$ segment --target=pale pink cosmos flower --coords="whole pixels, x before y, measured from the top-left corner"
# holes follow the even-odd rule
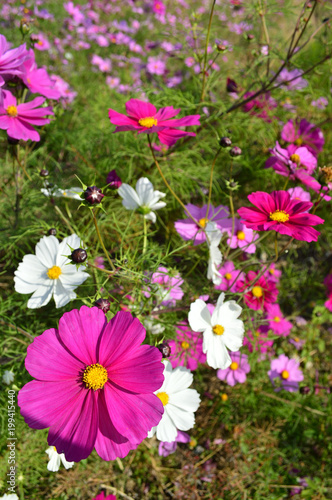
[[[244,273],[239,270],[236,270],[233,262],[227,260],[222,266],[218,268],[218,270],[222,278],[221,284],[215,285],[215,289],[223,291],[236,292],[236,284],[237,280],[244,280]]]
[[[192,331],[187,323],[183,323],[176,326],[177,338],[174,340],[172,339],[168,341],[171,351],[171,356],[167,359],[171,362],[173,369],[180,365],[192,371],[196,370],[198,366],[198,363],[206,363],[206,356],[203,352],[202,347],[203,343],[203,339],[200,333],[194,332]]]
[[[293,337],[295,338],[289,338],[288,341],[293,345],[294,345],[297,350],[301,350],[304,344],[305,344],[305,340],[298,337]]]
[[[153,273],[150,279],[150,285],[144,293],[145,297],[156,296],[159,304],[166,306],[175,306],[177,300],[181,300],[184,294],[181,288],[181,286],[184,282],[180,275],[176,274],[172,276],[169,270],[163,266],[159,266],[157,272]]]
[[[162,441],[159,443],[158,452],[159,456],[167,457],[169,455],[175,452],[177,448],[177,443],[186,443],[190,442],[191,438],[190,437],[186,432],[178,430],[178,432],[175,441],[171,442]]]
[[[228,385],[233,386],[239,383],[244,383],[246,380],[246,376],[250,371],[250,366],[248,362],[248,356],[245,354],[241,354],[239,350],[238,352],[230,352],[230,356],[232,361],[230,366],[225,369],[217,369],[217,376],[220,380],[225,381]]]
[[[0,108],[0,129],[6,130],[9,137],[16,139],[39,141],[40,137],[39,133],[34,129],[34,125],[40,126],[50,123],[50,120],[44,116],[46,115],[54,115],[52,107],[39,108],[44,103],[45,99],[42,97],[38,97],[27,103],[17,104],[16,98],[8,91],[4,91],[4,97],[3,104]]]
[[[303,71],[297,69],[289,70],[285,67],[280,73],[277,78],[277,83],[282,83],[281,88],[288,90],[301,90],[308,86],[308,81],[302,78]]]
[[[164,74],[166,69],[166,65],[164,61],[155,57],[148,57],[148,62],[146,67],[147,71],[151,74],[162,75]]]
[[[268,374],[271,381],[275,388],[275,391],[278,392],[283,389],[290,392],[296,392],[299,387],[298,383],[304,380],[303,374],[299,367],[300,363],[294,359],[290,359],[282,353],[278,358],[271,361],[271,368]]]
[[[309,192],[305,191],[304,189],[299,186],[293,188],[291,188],[287,190],[290,195],[292,201],[293,200],[297,200],[305,202],[311,201],[311,197]]]
[[[195,133],[182,130],[177,130],[181,127],[194,126],[199,125],[200,115],[191,115],[178,119],[173,119],[180,111],[180,109],[174,109],[172,106],[161,108],[158,112],[155,106],[147,102],[141,101],[137,99],[130,99],[126,104],[126,109],[128,116],[122,114],[109,108],[109,116],[111,123],[116,125],[115,132],[132,131],[136,130],[139,133],[146,133],[148,134],[156,132],[160,141],[164,144],[170,147],[174,145],[178,139],[187,136],[195,136]]]
[[[193,244],[196,245],[200,244],[206,241],[206,235],[203,229],[205,229],[208,223],[211,222],[216,223],[218,231],[230,233],[232,226],[232,221],[229,217],[229,211],[227,207],[222,205],[215,207],[211,204],[208,211],[206,203],[202,208],[189,203],[186,208],[191,215],[197,220],[197,225],[190,218],[178,220],[174,224],[174,226],[179,235],[186,241],[193,239]]]
[[[31,36],[32,40],[36,41],[34,46],[37,50],[42,51],[46,51],[50,49],[51,47],[50,43],[47,38],[43,33],[39,33],[39,34]]]
[[[60,91],[56,88],[55,83],[48,74],[45,68],[38,68],[35,59],[35,53],[31,48],[28,52],[29,58],[23,63],[22,68],[23,73],[21,77],[24,83],[32,93],[38,93],[50,99],[58,100],[61,95]]]
[[[107,84],[111,89],[118,88],[118,87],[120,83],[120,78],[118,77],[107,76],[106,78],[106,82]]]
[[[312,101],[311,104],[312,106],[317,108],[318,109],[324,109],[326,108],[328,104],[328,100],[324,97],[321,97],[316,100],[317,101]]]
[[[16,48],[11,48],[12,44],[7,41],[4,35],[0,35],[0,75],[21,75],[22,71],[21,66],[23,63],[29,56],[25,43]]]
[[[91,60],[91,64],[98,66],[99,70],[102,72],[110,72],[112,67],[111,62],[111,60],[107,58],[105,59],[104,59],[99,56],[95,54],[94,53]]]
[[[276,268],[276,267],[275,263],[272,263],[265,271],[263,275],[264,276],[269,280],[274,281],[272,282],[278,283],[282,274],[282,272]]]
[[[259,238],[258,234],[255,234],[252,229],[248,228],[237,219],[235,219],[234,230],[234,234],[227,240],[227,244],[233,249],[238,248],[242,249],[245,253],[251,254],[255,253],[256,249],[256,245],[253,243]]]
[[[56,447],[58,454],[64,453],[68,461],[79,461],[88,457],[94,448],[102,459],[111,460],[125,456],[147,437],[148,431],[159,423],[163,413],[163,403],[153,394],[162,386],[164,366],[161,362],[161,354],[157,348],[146,345],[141,345],[145,338],[145,330],[139,320],[126,312],[118,312],[108,324],[105,314],[96,307],[90,308],[83,306],[78,310],[73,310],[65,314],[60,318],[58,330],[51,328],[35,339],[28,349],[25,365],[29,373],[36,379],[28,383],[18,393],[18,404],[26,423],[33,429],[50,428],[48,436],[48,445]]]
[[[284,318],[279,305],[277,304],[270,304],[267,309],[267,314],[266,319],[267,317],[269,327],[274,333],[284,337],[289,335],[290,332],[293,327],[292,323],[288,321]]]
[[[75,98],[77,96],[77,92],[73,91],[70,87],[68,83],[59,76],[52,73],[51,77],[52,81],[54,81],[55,88],[60,92],[60,97],[61,101],[65,107],[66,106],[69,105]]]

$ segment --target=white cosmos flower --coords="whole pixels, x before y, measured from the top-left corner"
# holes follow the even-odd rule
[[[178,430],[186,431],[192,428],[195,423],[195,418],[194,413],[198,408],[200,401],[200,396],[196,390],[187,388],[193,383],[193,376],[189,369],[182,367],[178,367],[173,370],[170,362],[166,360],[162,362],[165,364],[164,375],[164,380],[163,384],[159,390],[155,392],[164,405],[164,413],[158,425],[152,428],[148,435],[149,438],[156,434],[157,439],[161,441],[171,442],[175,441]]]
[[[71,248],[75,249],[81,247],[80,238],[75,234],[65,238],[60,244],[56,236],[44,236],[37,244],[35,250],[35,255],[31,254],[25,255],[14,274],[15,290],[20,293],[25,294],[33,293],[26,306],[33,309],[41,307],[47,304],[53,295],[57,308],[62,307],[68,303],[72,299],[76,298],[76,294],[73,290],[87,279],[89,275],[81,270],[81,266],[78,270],[66,256],[71,254]]]
[[[57,472],[59,469],[61,462],[66,469],[72,468],[75,462],[69,462],[65,459],[65,455],[62,453],[63,454],[58,454],[56,449],[54,446],[50,446],[46,451],[49,457],[49,461],[47,467],[48,470],[53,472]]]
[[[82,193],[83,189],[79,187],[74,187],[66,189],[62,189],[57,186],[49,187],[45,184],[45,188],[42,188],[41,191],[45,196],[52,197],[61,197],[74,199],[83,201],[83,197],[82,199],[79,194]]]
[[[196,332],[203,332],[203,352],[207,354],[207,364],[216,369],[225,369],[229,367],[232,362],[227,350],[228,349],[233,352],[238,351],[243,344],[244,328],[242,320],[237,319],[241,315],[242,308],[232,300],[224,303],[224,293],[221,293],[219,297],[215,308],[212,315],[211,315],[205,302],[199,298],[191,304],[188,319],[191,329]]]
[[[14,381],[14,373],[11,371],[5,370],[3,374],[2,380],[4,384],[9,385]]]
[[[18,496],[15,494],[4,494],[1,498],[0,496],[0,500],[19,500]]]
[[[209,260],[207,274],[207,278],[212,280],[213,284],[220,285],[222,280],[222,277],[218,269],[222,261],[222,255],[218,247],[222,236],[222,232],[218,229],[216,223],[210,222],[206,225],[205,230],[207,238],[207,242],[209,249]]]
[[[154,224],[156,221],[156,214],[152,211],[165,207],[166,203],[159,200],[167,195],[159,191],[155,191],[151,182],[147,178],[143,177],[138,180],[136,184],[136,190],[127,184],[122,184],[118,190],[119,195],[123,198],[122,205],[129,210],[136,210],[143,215],[145,219],[150,219]]]

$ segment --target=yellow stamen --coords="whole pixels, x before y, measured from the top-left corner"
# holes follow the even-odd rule
[[[158,123],[156,119],[152,117],[145,117],[147,118],[143,118],[139,119],[138,123],[142,126],[146,128],[152,128],[152,127],[157,125],[157,123]]]
[[[231,273],[227,273],[224,275],[225,279],[230,280],[231,280],[232,276]]]
[[[289,214],[282,210],[276,210],[274,213],[270,212],[270,216],[269,216],[271,220],[283,223],[288,221],[290,216],[289,215]]]
[[[165,406],[168,404],[169,400],[169,395],[165,392],[159,392],[161,393],[157,393],[157,396],[161,401],[164,407]]]
[[[299,342],[301,340],[297,337],[294,338],[295,342]]]
[[[53,446],[54,451],[57,452],[57,450],[55,446]]]
[[[181,343],[181,347],[184,349],[188,349],[190,346],[188,342],[184,341]]]
[[[257,329],[254,334],[255,334],[256,337],[259,337],[260,335],[260,333]]]
[[[281,318],[280,320],[280,317],[276,316],[275,318],[274,316],[274,321],[276,322],[280,322]]]
[[[275,269],[271,268],[270,270],[269,268],[269,273],[273,275],[275,274]]]
[[[198,222],[199,226],[202,226],[200,227],[205,228],[208,222],[208,219],[206,218],[201,218]]]
[[[281,377],[284,379],[288,379],[289,377],[289,372],[287,370],[283,370],[281,373]]]
[[[257,298],[261,298],[263,295],[263,289],[259,286],[254,286],[252,290],[252,294]]]
[[[245,238],[245,233],[242,231],[238,231],[237,234],[237,238],[240,240],[244,240]]]
[[[228,400],[228,395],[226,393],[222,393],[224,394],[221,394],[221,400],[224,402]]]
[[[299,155],[297,154],[293,154],[290,156],[290,160],[298,165],[300,165],[301,160]]]
[[[239,366],[239,365],[238,363],[233,361],[230,366],[230,369],[233,370],[237,370]]]
[[[303,139],[299,137],[300,138],[298,138],[294,141],[295,145],[300,146],[303,144]]]
[[[36,43],[40,46],[42,46],[44,42],[40,40],[41,41],[39,41]]]
[[[56,279],[58,279],[62,272],[61,268],[58,266],[54,266],[50,268],[49,268],[47,272],[48,277],[53,280]]]
[[[213,327],[213,333],[219,336],[223,335],[224,331],[224,327],[218,324]]]
[[[86,388],[91,389],[95,391],[103,388],[108,379],[107,370],[103,366],[98,363],[87,366],[83,374],[83,381],[86,385]]]
[[[7,114],[12,117],[16,117],[18,115],[18,111],[16,106],[12,105],[10,107],[9,105],[6,109]]]

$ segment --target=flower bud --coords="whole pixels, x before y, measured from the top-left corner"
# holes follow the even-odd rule
[[[218,44],[217,47],[216,46],[218,52],[223,52],[227,50],[227,46],[222,44]]]
[[[250,41],[254,39],[255,38],[253,34],[247,34],[247,40]]]
[[[48,235],[56,236],[57,232],[55,228],[50,228],[48,231]]]
[[[229,78],[227,78],[226,88],[227,92],[234,93],[238,92],[239,89],[237,83],[233,80]]]
[[[104,313],[105,315],[110,309],[110,301],[106,300],[108,299],[103,299],[101,298],[97,300],[96,300],[94,304],[97,308],[101,309]]]
[[[219,142],[220,146],[224,148],[230,147],[232,143],[231,139],[228,137],[222,137]]]
[[[171,354],[171,349],[168,343],[166,342],[162,342],[161,344],[157,345],[158,350],[160,351],[163,357],[164,358],[168,358]]]
[[[111,170],[113,171],[110,171],[107,177],[106,182],[109,186],[110,187],[114,189],[118,189],[122,184],[122,180],[121,179],[117,174],[115,169]]]
[[[102,193],[101,189],[95,186],[90,186],[92,187],[87,187],[86,191],[84,193],[84,197],[87,202],[92,205],[95,204],[99,204],[105,195]]]
[[[42,177],[48,177],[49,175],[49,171],[46,169],[42,169],[41,171],[40,169],[39,175]]]
[[[79,249],[75,249],[70,256],[72,261],[77,264],[83,263],[87,258],[87,251],[81,248],[77,248]]]
[[[234,146],[229,152],[230,156],[233,157],[237,157],[241,155],[242,154],[242,150],[237,146]]]

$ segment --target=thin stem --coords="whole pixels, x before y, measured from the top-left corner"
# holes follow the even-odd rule
[[[98,238],[103,249],[105,255],[113,271],[115,272],[116,270],[112,261],[110,258],[107,250],[102,239],[98,226],[97,221],[94,210],[92,210],[93,219],[94,223]]]
[[[276,231],[275,238],[275,243],[274,241],[275,248],[275,259],[277,262],[278,258],[278,243],[277,238],[278,234]]]
[[[212,192],[213,178],[213,174],[216,161],[219,154],[221,150],[221,148],[219,148],[213,160],[213,162],[211,168],[210,178],[209,189],[208,201],[206,214],[206,218],[208,218],[209,208],[210,208]]]
[[[147,244],[147,225],[145,217],[143,215],[143,228],[144,232],[143,247],[143,256],[146,252]]]
[[[200,103],[204,100],[205,91],[206,79],[206,74],[207,56],[209,40],[211,28],[214,9],[215,4],[217,0],[213,0],[210,12],[210,15],[208,29],[206,40],[205,50],[204,55],[203,76],[202,90],[201,94]]]
[[[15,157],[15,158],[17,161],[19,165],[22,169],[24,173],[28,178],[31,182],[32,180],[27,171],[26,170],[25,166],[22,164],[18,156],[19,153],[17,149],[16,153],[14,153]]]

